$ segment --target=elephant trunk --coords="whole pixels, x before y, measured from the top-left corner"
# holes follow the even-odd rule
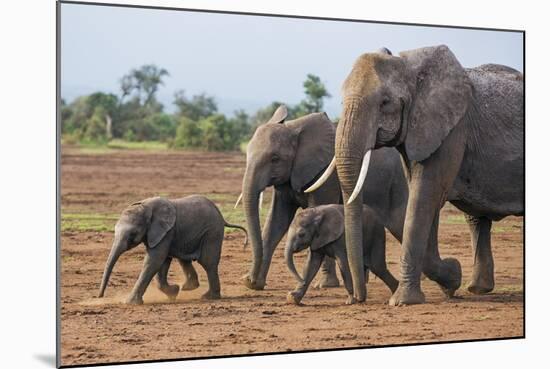
[[[104,296],[104,292],[108,283],[111,273],[118,259],[122,253],[126,250],[122,241],[120,237],[115,237],[108,259],[106,263],[102,279],[98,296],[100,298]]]
[[[287,266],[289,270],[293,275],[298,282],[302,284],[305,283],[303,279],[297,271],[295,266],[293,257],[294,253],[294,249],[291,242],[288,242],[285,249],[285,258]]]
[[[249,235],[252,247],[253,257],[251,269],[245,283],[250,288],[255,289],[259,289],[263,288],[263,282],[258,280],[259,274],[261,269],[263,257],[263,244],[261,232],[259,213],[259,196],[263,188],[258,185],[258,179],[252,172],[247,169],[247,173],[245,175],[245,179],[243,183],[243,202]]]
[[[337,126],[335,151],[337,172],[341,187],[344,201],[346,247],[353,284],[355,298],[359,301],[365,301],[366,295],[363,250],[363,243],[362,226],[363,222],[362,201],[362,189],[370,154],[364,155],[374,148],[376,137],[374,119],[368,119],[360,108],[360,101],[356,99],[349,99],[344,103],[343,118]],[[363,178],[360,178],[360,171]],[[369,126],[373,127],[369,130]]]

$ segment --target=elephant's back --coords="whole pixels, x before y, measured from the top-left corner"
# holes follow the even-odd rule
[[[516,129],[523,131],[523,118],[524,104],[523,100],[524,92],[523,74],[515,69],[506,66],[494,64],[486,64],[479,67],[465,70],[471,82],[473,89],[473,95],[479,115],[488,120],[501,121],[505,121],[516,126]]]
[[[174,200],[176,208],[177,220],[178,227],[177,231],[187,240],[195,240],[200,238],[208,232],[223,232],[224,226],[224,222],[223,217],[215,204],[209,199],[201,195],[192,195],[186,197]]]

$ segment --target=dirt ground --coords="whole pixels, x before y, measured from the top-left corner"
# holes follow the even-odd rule
[[[367,304],[345,306],[345,289],[308,290],[301,306],[286,305],[285,294],[296,285],[283,262],[283,245],[278,245],[265,291],[250,291],[241,284],[240,277],[248,271],[251,255],[251,249],[243,249],[243,233],[226,229],[220,272],[223,299],[213,302],[198,299],[207,287],[205,272],[197,265],[201,286],[196,291],[181,291],[176,301],[170,303],[152,282],[141,306],[130,306],[122,303],[134,284],[141,269],[144,251],[142,246],[124,254],[115,268],[104,298],[96,298],[103,269],[113,237],[112,228],[120,211],[128,204],[150,196],[159,195],[175,198],[192,194],[204,194],[215,201],[229,221],[245,224],[242,210],[232,208],[239,193],[245,162],[244,154],[238,153],[117,151],[86,153],[72,147],[62,147],[61,326],[62,365],[81,364],[306,350],[523,336],[523,217],[510,217],[493,224],[493,246],[496,274],[496,289],[486,296],[474,296],[465,289],[470,277],[472,260],[468,229],[460,212],[448,204],[442,211],[439,238],[441,255],[459,258],[463,271],[463,287],[457,293],[457,298],[447,300],[434,282],[423,280],[422,287],[427,299],[427,304],[397,308],[386,305],[391,293],[380,280],[370,277]],[[398,277],[399,244],[388,234],[388,261],[390,270]],[[173,263],[170,273],[171,282],[182,283],[183,275],[178,264]],[[304,253],[296,258],[299,267],[305,257]]]

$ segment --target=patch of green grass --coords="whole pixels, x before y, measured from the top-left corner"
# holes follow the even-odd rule
[[[496,285],[494,291],[492,292],[497,293],[522,293],[523,291],[523,286],[521,285],[500,285],[502,286]]]
[[[240,167],[226,167],[222,169],[224,170],[223,171],[227,173],[244,173],[244,168]]]
[[[493,226],[491,230],[492,233],[507,233],[514,232],[521,233],[521,229],[516,228],[511,226]]]
[[[136,142],[114,139],[106,143],[96,142],[80,142],[75,144],[80,152],[84,154],[104,154],[119,150],[134,150],[157,151],[164,151],[169,149],[167,143],[158,141],[150,141]]]
[[[114,214],[84,213],[62,213],[61,218],[61,231],[76,231],[80,232],[89,231],[106,231],[113,232],[115,224],[120,215]]]
[[[490,319],[491,317],[487,315],[479,315],[481,316],[476,316],[472,317],[473,320],[478,321],[482,321]]]
[[[248,143],[248,141],[244,142],[242,142],[239,146],[239,148],[241,152],[246,154]]]
[[[440,220],[441,223],[444,224],[466,224],[466,222],[463,215],[449,215],[445,218]]]
[[[154,151],[167,150],[168,146],[166,142],[153,141],[133,142],[116,139],[110,141],[106,146],[113,149],[118,149],[141,150],[150,150]]]

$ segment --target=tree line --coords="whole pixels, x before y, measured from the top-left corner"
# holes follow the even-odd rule
[[[238,149],[241,143],[248,141],[257,126],[267,122],[281,102],[276,101],[250,115],[242,109],[237,109],[230,118],[218,111],[218,106],[215,98],[204,93],[188,97],[183,90],[175,91],[173,103],[177,110],[172,114],[164,113],[164,106],[157,99],[156,94],[169,75],[169,71],[152,64],[133,69],[119,80],[120,93],[117,95],[112,93],[98,92],[79,97],[68,103],[62,99],[61,104],[61,119],[63,139],[65,143],[103,145],[114,139],[120,139],[128,141],[159,141],[166,142],[170,148],[200,148],[212,151],[233,150]],[[288,107],[290,120],[313,112],[322,111],[324,99],[331,96],[318,76],[309,73],[303,83],[305,98],[299,103]]]

